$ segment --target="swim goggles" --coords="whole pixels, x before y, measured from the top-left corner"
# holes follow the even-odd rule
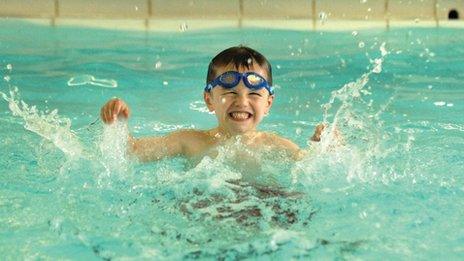
[[[224,88],[229,89],[236,87],[242,79],[246,87],[252,90],[258,90],[264,87],[268,91],[270,95],[274,95],[274,90],[272,86],[269,85],[265,78],[258,74],[253,72],[248,72],[242,73],[235,71],[227,71],[219,76],[209,83],[206,86],[204,90],[207,92],[209,92],[218,85]]]

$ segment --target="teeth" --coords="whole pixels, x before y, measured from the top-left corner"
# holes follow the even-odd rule
[[[245,112],[234,112],[232,113],[231,114],[231,115],[234,119],[243,120],[248,118],[249,117],[249,113]]]

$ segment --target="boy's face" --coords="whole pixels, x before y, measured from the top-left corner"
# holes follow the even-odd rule
[[[214,111],[217,118],[220,131],[226,134],[233,135],[243,134],[249,131],[254,131],[263,118],[270,111],[274,96],[271,96],[268,91],[264,88],[257,90],[251,90],[244,85],[242,79],[236,87],[229,89],[218,86],[214,87],[209,93],[205,91],[204,95],[205,103],[210,111]],[[237,71],[241,73],[246,72],[254,72],[268,79],[268,76],[265,70],[257,65],[250,66],[250,68],[239,68],[238,70],[231,64],[218,69],[216,77],[227,71]]]

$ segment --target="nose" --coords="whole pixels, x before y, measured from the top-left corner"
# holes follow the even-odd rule
[[[239,107],[246,107],[248,103],[248,100],[247,95],[241,94],[240,94],[236,97],[235,102],[235,104]]]
[[[241,84],[236,88],[237,94],[235,97],[235,98],[234,102],[237,107],[245,107],[247,106],[249,101],[248,98],[248,93],[246,89],[247,88],[241,85],[243,84]]]

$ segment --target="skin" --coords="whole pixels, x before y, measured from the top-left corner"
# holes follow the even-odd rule
[[[130,152],[143,162],[158,160],[166,157],[183,156],[189,158],[200,158],[211,153],[212,149],[231,141],[233,137],[241,136],[242,143],[250,147],[257,147],[266,146],[276,150],[285,152],[294,159],[299,159],[304,155],[304,151],[291,141],[275,134],[257,131],[258,125],[269,112],[272,106],[274,98],[266,89],[249,90],[242,81],[232,89],[227,89],[217,86],[209,92],[204,92],[204,100],[209,110],[217,116],[218,127],[208,130],[181,130],[173,132],[165,136],[137,138],[129,137]],[[105,124],[110,124],[119,118],[130,118],[130,107],[120,99],[110,99],[101,109],[101,118]],[[235,68],[232,64],[218,69],[216,76],[228,71],[249,72],[255,72],[267,78],[266,71],[262,68],[253,64],[248,68]],[[317,142],[325,125],[318,125],[312,139]]]

